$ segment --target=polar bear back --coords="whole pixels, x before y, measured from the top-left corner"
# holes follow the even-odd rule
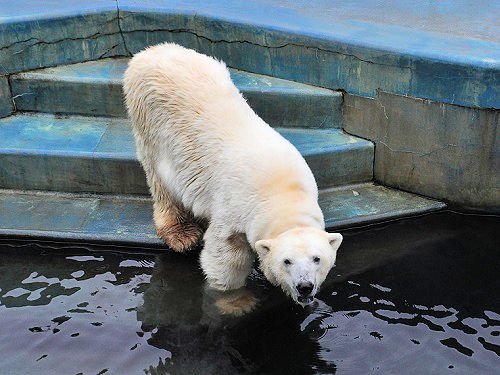
[[[245,215],[251,215],[252,210],[271,194],[279,193],[281,189],[298,188],[310,194],[312,199],[317,199],[317,188],[313,175],[302,157],[295,148],[254,113],[236,88],[224,63],[174,44],[163,44],[146,49],[133,57],[124,76],[124,89],[127,108],[132,121],[138,156],[145,169],[149,168],[158,173],[170,192],[197,216],[208,218],[221,214],[221,205],[226,214],[233,209],[232,215],[239,215],[235,220],[246,221]]]

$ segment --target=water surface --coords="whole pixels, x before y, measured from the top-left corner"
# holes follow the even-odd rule
[[[4,240],[0,243],[0,374],[368,374],[404,373],[409,374],[438,373],[462,374],[497,373],[500,363],[499,237],[500,227],[498,218],[441,213],[360,230],[344,231],[345,239],[337,259],[337,267],[331,272],[314,305],[305,309],[295,305],[265,281],[259,272],[253,272],[247,291],[260,300],[257,309],[243,316],[235,317],[221,314],[220,301],[225,297],[206,288],[197,260],[196,251],[186,256],[157,250],[149,251],[119,247],[93,247],[78,245],[16,242]]]

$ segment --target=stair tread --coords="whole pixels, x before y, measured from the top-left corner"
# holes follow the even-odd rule
[[[139,164],[135,152],[135,145],[129,121],[125,119],[76,116],[62,116],[50,114],[20,114],[0,119],[0,188],[15,189],[126,194],[146,194],[148,191],[142,169]],[[337,128],[321,129],[275,128],[301,152],[315,175],[319,186],[323,188],[344,184],[364,182],[371,180],[373,171],[373,144],[366,140],[352,136]]]
[[[10,77],[12,95],[16,108],[20,111],[118,117],[126,117],[122,88],[122,80],[129,58],[113,58],[42,69],[17,74]],[[244,96],[248,103],[266,122],[275,127],[339,128],[342,123],[342,108],[343,97],[340,92],[277,78],[230,69],[232,79]]]
[[[121,84],[124,73],[128,64],[129,58],[109,58],[105,59],[74,64],[64,65],[16,74],[11,79],[52,80],[75,82],[112,83]],[[231,77],[236,86],[242,91],[280,91],[287,92],[292,94],[337,96],[341,94],[331,90],[287,80],[243,71],[230,68]]]
[[[45,154],[87,154],[97,156],[102,153],[120,158],[126,157],[136,159],[134,142],[129,121],[125,119],[84,117],[77,116],[65,117],[47,114],[23,114],[0,119],[0,150],[31,152],[39,151]],[[372,142],[350,135],[339,129],[310,129],[276,128],[278,132],[292,143],[304,156],[327,153],[339,148],[373,148]]]
[[[0,236],[20,236],[36,238],[53,238],[73,240],[116,242],[150,245],[161,245],[161,240],[156,236],[152,221],[152,201],[147,197],[143,197],[70,194],[0,190]],[[430,212],[444,208],[443,203],[412,194],[369,183],[321,191],[319,201],[325,215],[326,226],[331,229],[351,225],[360,224]]]

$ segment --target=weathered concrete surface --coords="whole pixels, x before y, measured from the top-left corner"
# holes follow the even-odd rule
[[[335,89],[343,89],[352,94],[375,97],[377,88],[389,92],[479,108],[499,108],[500,54],[499,29],[493,14],[498,14],[498,4],[489,2],[470,4],[466,1],[442,1],[438,7],[432,2],[418,2],[418,6],[409,1],[386,4],[369,0],[333,4],[325,0],[310,2],[286,0],[272,0],[264,2],[257,0],[212,1],[148,0],[101,0],[53,2],[24,0],[3,7],[0,13],[0,70],[10,73],[40,67],[128,54],[162,41],[174,41],[224,59],[232,67]]]
[[[50,115],[21,115],[0,119],[0,187],[12,189],[43,190],[74,192],[88,192],[126,194],[148,194],[144,173],[135,155],[135,146],[129,123],[126,119],[86,117],[65,117]],[[278,131],[298,149],[312,169],[320,188],[359,182],[370,181],[373,175],[373,144],[369,141],[348,135],[340,129],[287,129],[279,128]]]
[[[0,74],[4,74],[69,63],[99,59],[104,57],[128,54],[124,47],[119,25],[116,4],[110,1],[71,1],[67,2],[53,1],[24,1],[4,2],[0,8]],[[15,7],[20,14],[16,14]],[[68,3],[74,6],[68,7]]]
[[[152,220],[152,201],[146,197],[141,198],[108,196],[101,197],[58,193],[31,193],[0,190],[0,235],[19,235],[24,237],[49,238],[96,241],[123,242],[160,245],[161,241],[156,235]]]
[[[233,0],[194,1],[166,0],[81,0],[53,1],[23,0],[4,4],[0,10],[0,75],[35,68],[129,54],[149,45],[164,41],[174,41],[226,60],[229,65],[251,71],[345,91],[352,100],[351,107],[345,110],[352,120],[347,126],[350,130],[368,138],[378,139],[376,170],[376,178],[384,183],[475,207],[498,207],[498,112],[485,109],[500,109],[500,46],[497,2],[473,1],[412,2],[408,1],[382,3],[372,0],[338,3],[322,0],[312,3],[299,0]],[[18,94],[18,103],[29,102],[28,87],[24,87]],[[394,99],[403,96],[425,98],[433,102],[406,99]],[[376,96],[379,90],[393,94],[395,98]]]
[[[99,116],[126,116],[122,88],[123,75],[128,63],[129,58],[114,58],[43,69],[14,75],[10,77],[12,89],[17,109],[21,111],[36,111],[40,112],[80,114]],[[278,127],[327,128],[332,127],[341,127],[342,119],[342,93],[276,78],[231,69],[232,79],[254,110],[266,121],[273,126]]]
[[[13,112],[12,94],[11,93],[7,77],[0,75],[0,118],[8,116]]]
[[[499,110],[479,110],[379,92],[377,99],[346,95],[344,104],[345,128],[349,133],[372,140],[375,144],[375,180],[386,185],[467,206],[492,210],[500,210],[500,138],[498,134]]]
[[[201,52],[222,58],[229,65],[240,69],[335,89],[343,89],[352,94],[374,97],[378,88],[390,92],[470,106],[500,108],[500,100],[497,96],[500,76],[500,47],[495,43],[477,40],[473,43],[448,35],[444,38],[437,35],[421,34],[394,26],[385,28],[378,25],[346,22],[336,25],[335,32],[303,26],[300,15],[294,28],[287,21],[282,23],[277,10],[271,9],[270,13],[275,15],[275,24],[266,18],[267,23],[260,27],[256,26],[263,19],[243,20],[235,15],[227,18],[222,15],[206,16],[202,13],[186,18],[186,9],[176,13],[152,6],[143,6],[140,12],[136,10],[137,3],[128,6],[126,0],[121,11],[121,25],[127,49],[133,53],[137,52],[147,45],[170,41],[194,48]],[[393,45],[381,47],[381,40],[390,41]],[[486,57],[485,49],[492,54]]]
[[[383,186],[368,183],[356,185],[338,187],[326,190],[320,191],[319,202],[325,217],[325,223],[327,228],[335,228],[346,227],[397,218],[421,214],[441,209],[445,207],[444,203],[425,198],[420,196],[388,188]]]
[[[144,197],[106,196],[97,196],[39,192],[24,192],[8,190],[0,190],[0,235],[13,235],[27,237],[118,242],[161,245],[161,240],[156,236],[152,220],[152,201]],[[325,213],[325,222],[328,228],[334,228],[413,215],[438,210],[445,206],[441,203],[410,194],[370,184],[363,184],[322,192],[320,198],[320,205]]]

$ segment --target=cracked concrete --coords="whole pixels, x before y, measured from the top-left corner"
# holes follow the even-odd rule
[[[213,39],[190,29],[174,29],[162,28],[160,29],[136,29],[124,32],[121,29],[122,36],[125,34],[130,34],[139,32],[150,33],[158,32],[179,33],[187,33],[207,41],[214,44],[218,43],[233,44],[247,44],[268,49],[282,49],[288,47],[293,47],[302,48],[315,51],[319,51],[331,54],[335,54],[347,57],[351,57],[365,63],[412,70],[412,66],[402,66],[394,64],[385,64],[380,62],[376,62],[362,58],[354,54],[344,53],[319,47],[296,43],[288,43],[273,45],[271,43],[267,43],[266,33],[264,36],[266,43],[263,44],[247,40],[237,40]]]
[[[122,24],[122,18],[120,13],[119,4],[118,0],[115,0],[116,4],[117,17],[117,21],[120,34],[123,45],[126,51],[128,56],[132,56],[132,54],[129,49],[128,50],[127,44],[123,35]]]
[[[379,139],[376,139],[375,141],[377,145],[380,144],[387,148],[390,152],[395,153],[410,154],[415,155],[419,157],[422,157],[429,156],[437,152],[446,150],[447,148],[452,147],[457,147],[457,145],[455,144],[448,144],[444,146],[440,147],[438,147],[430,151],[426,152],[412,151],[413,150],[396,149],[391,147],[385,142]]]
[[[13,101],[14,100],[17,98],[22,97],[26,95],[33,95],[33,93],[31,92],[28,92],[24,93],[18,94],[12,97]]]
[[[249,17],[234,12],[240,6],[251,8],[255,5],[236,2],[234,9],[220,8],[220,13],[208,6],[206,12],[202,10],[193,13],[188,9],[196,3],[184,8],[174,0],[166,6],[160,0],[155,7],[130,0],[114,0],[112,8],[108,4],[101,10],[92,10],[80,15],[74,8],[72,15],[52,23],[37,20],[26,22],[16,30],[15,24],[5,29],[0,40],[0,69],[6,74],[45,67],[117,56],[129,56],[148,45],[165,41],[172,41],[194,47],[224,60],[230,66],[258,73],[271,75],[331,89],[342,89],[352,94],[375,97],[378,89],[397,94],[419,97],[473,107],[500,108],[494,86],[498,82],[499,72],[486,67],[450,66],[453,62],[428,59],[422,56],[399,52],[396,48],[385,50],[363,45],[353,38],[351,42],[342,42],[343,38],[352,38],[349,30],[338,29],[339,39],[322,33],[320,29],[314,34],[310,24],[304,25],[304,32],[300,26],[301,18],[296,19],[298,23],[291,28],[278,17],[276,26],[268,20],[260,26],[259,19],[249,22]],[[14,49],[20,44],[29,44],[19,50]],[[64,38],[57,38],[57,34],[62,34]],[[94,30],[87,35],[80,34]]]
[[[0,73],[5,75],[50,66],[96,59],[103,57],[122,55],[119,28],[117,27],[118,19],[117,14],[103,13],[84,15],[76,15],[54,20],[44,20],[0,25]]]
[[[476,207],[499,204],[499,145],[495,135],[498,124],[500,65],[498,44],[492,41],[462,39],[447,35],[430,34],[415,29],[398,29],[397,39],[393,37],[394,28],[380,24],[337,22],[334,27],[328,24],[321,26],[300,14],[291,13],[281,17],[288,9],[274,9],[268,14],[251,1],[235,1],[229,8],[219,8],[210,1],[197,10],[195,1],[189,4],[172,0],[165,4],[160,0],[153,5],[134,0],[116,0],[100,8],[87,8],[56,19],[48,17],[0,24],[0,117],[10,114],[13,110],[8,81],[3,75],[39,68],[118,56],[129,56],[148,45],[166,41],[177,42],[222,59],[232,67],[346,92],[345,127],[350,133],[376,141],[375,178],[384,184]],[[238,11],[239,7],[248,8],[248,14]]]
[[[500,199],[499,155],[500,141],[496,135],[499,121],[499,111],[474,109],[386,93],[379,91],[378,96],[373,99],[346,94],[344,98],[344,127],[350,133],[370,140],[375,143],[375,180],[386,185],[440,199],[447,200],[459,205],[478,208],[487,208],[498,207]]]
[[[7,78],[0,76],[0,118],[8,116],[14,111],[13,102],[11,98],[11,91],[9,82]]]

